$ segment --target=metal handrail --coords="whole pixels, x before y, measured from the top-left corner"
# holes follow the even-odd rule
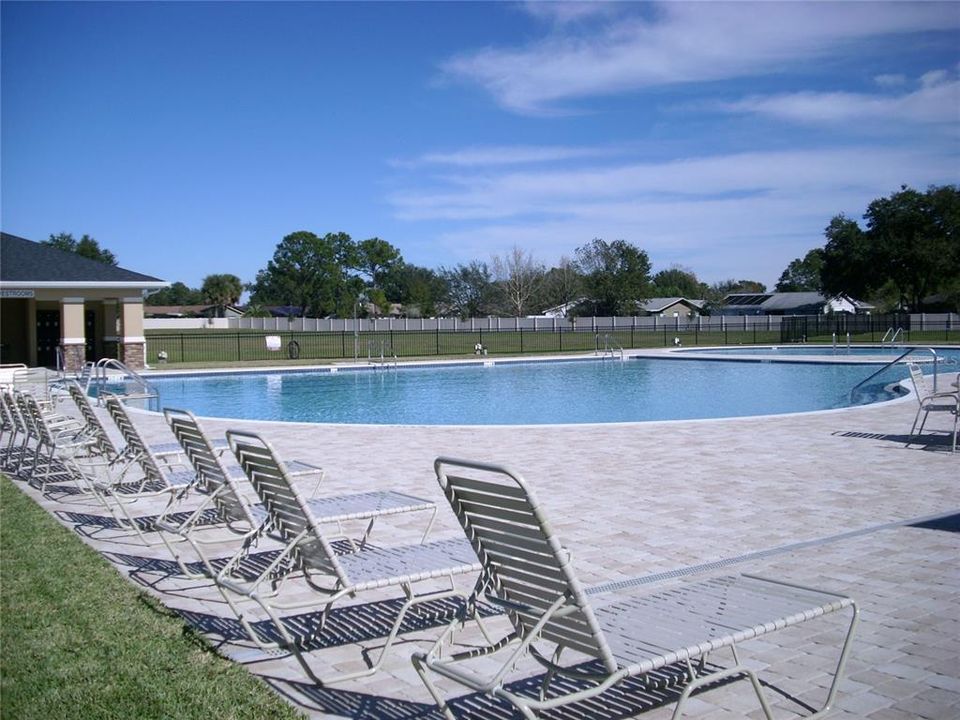
[[[139,390],[134,393],[124,391],[124,396],[128,398],[138,398],[147,400],[149,408],[159,411],[160,405],[160,394],[158,389],[143,377],[120,361],[112,358],[102,358],[94,365],[92,373],[92,382],[97,389],[98,404],[102,404],[102,399],[109,376],[109,371],[113,370],[122,373],[124,382],[131,381]]]
[[[622,362],[624,359],[624,351],[621,345],[608,334],[604,338],[604,348],[602,357],[606,357],[608,356],[612,358],[617,354]]]
[[[398,357],[390,345],[389,348],[383,340],[379,341],[380,347],[380,352],[379,363],[375,363],[375,359],[373,353],[373,349],[376,345],[377,341],[371,339],[368,343],[368,364],[377,364],[381,367],[386,367],[386,356],[387,350],[392,358],[392,366],[396,369],[399,361]]]
[[[898,338],[902,336],[904,330],[901,326],[896,328],[890,327],[886,332],[881,340],[881,347],[885,347],[889,339],[890,348],[895,346]]]
[[[932,354],[934,371],[933,376],[933,388],[935,393],[937,388],[938,366],[940,358],[934,349],[930,347],[923,348],[919,347],[915,347],[909,349],[863,380],[851,389],[850,394],[850,402],[853,403],[855,392],[868,382],[889,368],[895,365],[911,354],[918,351],[927,351]]]

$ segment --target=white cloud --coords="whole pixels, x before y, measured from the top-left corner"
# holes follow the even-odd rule
[[[532,0],[525,3],[522,7],[529,15],[556,25],[562,25],[611,16],[620,12],[625,5],[618,3],[590,1],[579,2],[573,1],[552,2],[552,1]]]
[[[839,211],[858,218],[871,200],[897,190],[903,182],[923,189],[926,185],[958,182],[957,158],[940,152],[867,146],[855,148],[742,153],[581,169],[462,175],[439,192],[413,190],[390,197],[398,218],[408,221],[451,221],[432,243],[456,262],[501,255],[516,244],[549,264],[595,237],[628,240],[647,250],[660,270],[675,262],[691,267],[710,283],[736,274],[772,284],[789,261],[824,243],[823,228]]]
[[[874,81],[878,86],[888,88],[901,86],[905,84],[907,80],[906,76],[903,74],[882,74],[874,77]]]
[[[449,152],[428,153],[409,161],[395,161],[394,166],[414,167],[426,165],[445,165],[459,167],[475,167],[529,164],[609,156],[622,152],[618,148],[563,146],[497,146],[495,147],[472,147]]]
[[[848,49],[850,42],[883,35],[929,30],[943,30],[960,26],[960,15],[950,3],[674,3],[657,4],[647,17],[617,17],[588,32],[557,30],[538,42],[516,49],[487,49],[454,57],[442,66],[448,75],[481,85],[506,109],[524,113],[555,112],[557,104],[571,99],[670,84],[716,80],[766,74],[782,68],[785,63],[828,56]]]
[[[887,121],[927,123],[957,123],[960,119],[960,81],[944,69],[925,73],[920,79],[920,89],[897,96],[838,92],[826,93],[810,92],[788,93],[765,96],[752,96],[736,102],[721,105],[721,109],[731,112],[754,113],[771,116],[790,121],[808,123],[831,123],[853,121]]]
[[[949,72],[946,70],[940,69],[936,70],[930,71],[921,76],[920,81],[922,87],[927,88],[936,87],[948,81],[949,77]]]

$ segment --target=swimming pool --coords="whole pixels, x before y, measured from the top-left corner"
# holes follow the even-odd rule
[[[894,359],[911,349],[922,350],[922,348],[912,348],[908,346],[885,347],[873,346],[856,346],[848,347],[839,345],[835,348],[831,345],[817,345],[789,346],[701,348],[689,348],[673,351],[678,354],[693,355],[697,354],[754,356],[761,355],[784,357],[816,357],[831,356],[839,358],[850,357],[856,358],[879,357]],[[910,357],[922,362],[933,358],[929,353],[919,352]],[[949,358],[958,354],[955,350],[939,348],[937,354]]]
[[[601,423],[751,416],[842,408],[850,405],[850,389],[878,368],[872,365],[735,362],[725,361],[634,358],[623,361],[599,360],[479,363],[372,371],[293,371],[151,378],[165,406],[189,409],[201,416],[330,423],[428,425],[484,425]],[[856,405],[893,398],[883,387],[906,376],[905,368],[891,368],[862,389]]]

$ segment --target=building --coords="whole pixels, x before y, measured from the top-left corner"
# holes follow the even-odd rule
[[[735,293],[727,295],[724,299],[719,312],[722,315],[815,315],[831,313],[869,314],[875,307],[865,302],[855,300],[843,294],[829,298],[818,292],[776,292],[774,293]]]
[[[688,319],[700,315],[703,309],[704,301],[700,300],[692,300],[680,297],[672,297],[668,298],[653,298],[639,303],[639,314],[645,316],[654,316],[672,318]]]
[[[143,317],[143,301],[145,294],[169,285],[160,279],[92,260],[7,233],[0,233],[0,363],[23,363],[33,366],[55,366],[57,348],[62,348],[64,368],[70,372],[78,371],[85,361],[114,356],[135,370],[144,366],[145,344]]]
[[[243,310],[229,305],[222,308],[215,305],[176,305],[172,306],[152,305],[144,305],[144,316],[148,318],[161,318],[165,319],[176,318],[218,318],[222,312],[222,317],[231,318],[243,317]]]

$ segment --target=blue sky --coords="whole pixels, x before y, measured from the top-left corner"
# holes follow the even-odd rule
[[[398,246],[407,261],[434,268],[503,255],[516,245],[549,267],[595,237],[626,240],[648,251],[655,271],[680,264],[704,280],[755,279],[772,286],[789,261],[824,243],[822,230],[837,212],[859,219],[869,202],[901,187],[960,182],[960,3],[230,3],[1,3],[2,229],[39,241],[58,231],[92,235],[127,268],[198,287],[206,274],[228,272],[250,282],[286,233],[345,231],[357,240],[378,236]]]

